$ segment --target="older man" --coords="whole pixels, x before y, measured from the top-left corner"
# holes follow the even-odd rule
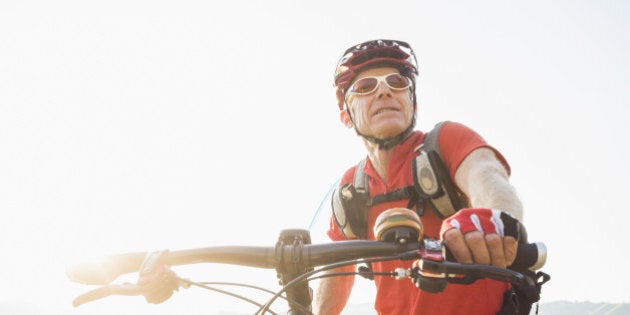
[[[339,209],[334,209],[328,234],[333,241],[352,239],[374,239],[373,227],[377,216],[388,209],[407,208],[419,214],[427,237],[441,238],[458,262],[489,264],[505,268],[513,262],[516,254],[517,239],[504,233],[504,225],[512,224],[522,217],[522,205],[508,179],[510,169],[502,155],[475,132],[461,123],[443,122],[434,133],[435,144],[431,150],[437,152],[438,162],[433,166],[440,182],[450,203],[437,202],[438,195],[427,195],[415,190],[413,161],[427,146],[425,133],[414,130],[417,110],[416,89],[417,62],[411,47],[405,42],[390,40],[373,40],[348,48],[336,67],[335,83],[342,122],[358,134],[367,151],[367,158],[344,174],[336,195],[339,199],[341,189],[357,194],[356,181],[357,174],[367,179],[367,197],[360,200],[370,199],[369,204],[353,204],[347,200],[336,204]],[[428,293],[418,289],[409,281],[401,281],[388,277],[375,277],[376,292],[375,310],[381,314],[495,314],[501,309],[510,285],[492,280],[480,280],[471,285],[449,285],[442,293]],[[314,302],[314,314],[339,314],[345,306],[354,284],[354,276],[327,278],[321,281]],[[390,271],[399,266],[410,267],[412,262],[395,262],[372,263],[373,271]],[[349,267],[339,271],[353,271],[353,267]]]

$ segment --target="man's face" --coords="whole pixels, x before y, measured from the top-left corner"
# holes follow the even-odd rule
[[[391,138],[401,133],[409,127],[414,115],[413,103],[411,97],[410,88],[400,89],[393,89],[384,82],[380,81],[374,92],[363,95],[359,95],[349,92],[346,96],[346,102],[355,126],[360,133],[365,135],[383,139]],[[358,75],[353,82],[354,83],[363,78],[368,77],[381,76],[394,73],[399,73],[396,68],[384,67],[365,70]]]

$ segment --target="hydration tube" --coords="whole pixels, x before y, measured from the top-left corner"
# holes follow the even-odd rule
[[[312,229],[315,222],[319,215],[326,200],[329,200],[334,190],[339,184],[341,180],[341,176],[332,184],[327,192],[320,202],[320,203],[307,228],[310,232],[314,232],[310,229]]]

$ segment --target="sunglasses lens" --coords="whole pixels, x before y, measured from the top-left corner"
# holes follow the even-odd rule
[[[383,80],[383,77],[368,77],[357,80],[352,86],[351,92],[359,94],[368,94],[374,91],[377,87],[380,81]],[[408,79],[400,74],[395,73],[386,76],[384,80],[389,87],[396,90],[403,89],[409,87],[410,83]]]
[[[378,84],[378,80],[376,78],[372,77],[367,77],[369,78],[364,78],[359,80],[355,82],[352,88],[352,91],[356,93],[366,93],[370,92],[375,89]]]
[[[391,74],[385,78],[386,81],[389,86],[396,89],[402,89],[408,87],[408,83],[407,79],[403,76],[399,74]]]

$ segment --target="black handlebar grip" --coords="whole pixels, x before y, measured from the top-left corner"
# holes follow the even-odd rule
[[[523,243],[518,245],[516,257],[514,263],[508,268],[513,269],[522,269],[537,270],[541,268],[546,262],[547,254],[547,250],[545,245],[541,242],[536,242],[534,243]]]

